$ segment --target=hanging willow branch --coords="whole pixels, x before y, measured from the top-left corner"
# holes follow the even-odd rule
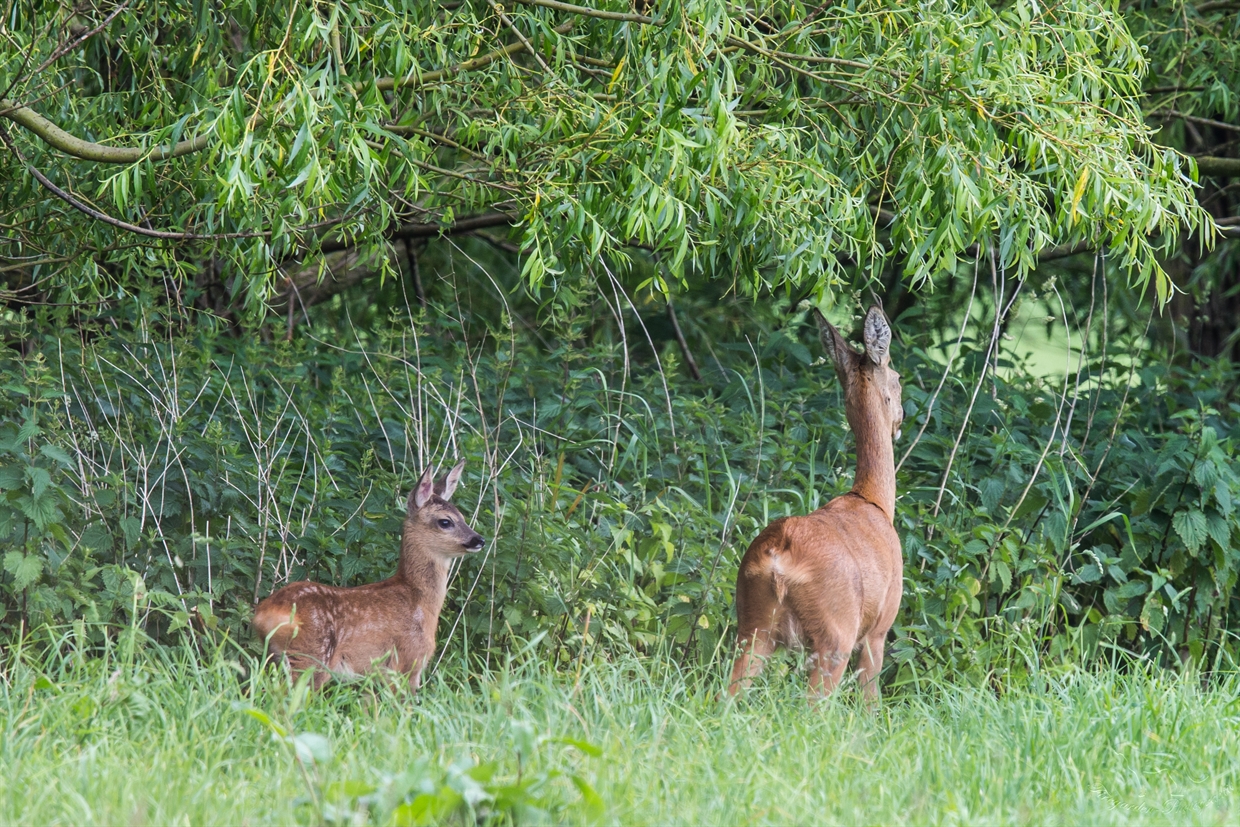
[[[210,144],[211,132],[167,146],[152,149],[139,147],[114,147],[92,142],[76,137],[28,107],[7,99],[0,99],[0,115],[23,127],[54,148],[71,156],[98,163],[131,164],[144,160],[163,161],[202,151]],[[501,58],[513,55],[529,47],[528,39],[513,44],[473,59],[439,70],[424,73],[416,72],[402,78],[380,78],[372,82],[374,87],[381,91],[413,88],[450,79],[460,74],[481,68]],[[566,34],[573,26],[571,20],[553,30],[558,34]],[[365,90],[367,84],[354,84],[353,91],[359,93]]]

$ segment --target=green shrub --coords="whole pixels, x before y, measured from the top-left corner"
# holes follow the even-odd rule
[[[0,365],[5,392],[0,423],[0,535],[6,540],[0,591],[4,628],[87,619],[142,625],[154,636],[228,632],[245,640],[252,603],[285,580],[307,578],[350,586],[389,576],[395,567],[403,496],[426,464],[469,459],[458,500],[489,545],[455,572],[439,635],[450,656],[489,664],[516,639],[548,633],[552,659],[569,667],[617,650],[665,645],[685,660],[718,657],[729,649],[735,565],[749,540],[772,518],[809,511],[849,488],[853,460],[839,387],[799,318],[749,341],[716,341],[701,384],[680,378],[674,341],[644,353],[606,329],[554,347],[513,327],[479,337],[442,314],[332,331],[313,327],[285,342],[215,335],[203,328],[160,335],[118,332],[73,338],[26,333],[26,356],[9,351]],[[1110,646],[1205,661],[1230,656],[1239,480],[1234,405],[1222,410],[1223,391],[1234,379],[1225,365],[1189,372],[1147,366],[1133,374],[1088,365],[1081,385],[1035,377],[1018,364],[984,374],[982,359],[961,359],[935,397],[943,370],[911,334],[894,356],[905,379],[906,420],[897,521],[906,554],[906,589],[886,678],[905,683],[932,666],[978,676],[1030,666],[1010,653],[1037,650],[1047,657],[1104,657]]]

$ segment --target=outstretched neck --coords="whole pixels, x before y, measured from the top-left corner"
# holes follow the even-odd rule
[[[420,604],[432,617],[437,617],[442,607],[445,598],[448,576],[448,563],[440,556],[424,548],[415,532],[406,524],[403,528],[400,560],[398,565],[397,578],[416,590],[421,600]]]
[[[862,421],[854,421],[855,417],[849,416],[850,425],[855,437],[857,446],[857,463],[852,492],[879,507],[890,521],[894,522],[894,511],[896,495],[896,485],[894,461],[894,451],[891,434],[871,419],[866,418]]]

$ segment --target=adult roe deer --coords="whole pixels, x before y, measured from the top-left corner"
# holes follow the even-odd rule
[[[315,670],[314,685],[320,688],[331,674],[351,678],[378,666],[406,673],[411,689],[418,689],[423,668],[435,650],[435,634],[446,591],[450,560],[480,550],[485,542],[450,501],[464,466],[463,459],[439,483],[434,481],[432,468],[427,468],[407,499],[407,516],[403,524],[400,559],[395,576],[380,582],[347,589],[303,580],[278,589],[256,606],[253,627],[273,652],[285,655],[295,676],[307,669]]]
[[[890,327],[880,308],[870,307],[863,322],[864,355],[855,351],[817,309],[813,310],[825,350],[831,358],[844,391],[846,416],[857,443],[856,473],[852,489],[811,514],[777,519],[765,528],[746,550],[737,574],[738,652],[728,690],[732,696],[749,685],[778,646],[806,646],[810,651],[810,695],[827,696],[838,684],[852,652],[859,649],[858,677],[868,700],[876,700],[886,638],[902,598],[902,546],[893,524],[896,493],[893,444],[903,417],[899,376],[889,365]]]

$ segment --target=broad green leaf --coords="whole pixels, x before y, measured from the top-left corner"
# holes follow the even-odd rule
[[[41,558],[33,554],[24,554],[18,551],[8,551],[4,557],[4,570],[13,576],[13,586],[16,591],[23,591],[37,580],[43,569],[43,562]]]
[[[333,753],[330,741],[325,737],[319,734],[307,732],[303,732],[292,736],[291,741],[298,757],[304,764],[325,764],[331,760]]]
[[[1196,508],[1177,512],[1173,518],[1173,527],[1191,553],[1195,554],[1207,540],[1208,526],[1205,515]]]

